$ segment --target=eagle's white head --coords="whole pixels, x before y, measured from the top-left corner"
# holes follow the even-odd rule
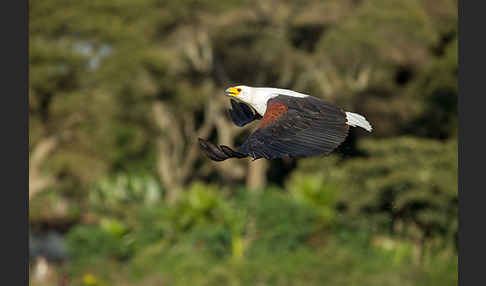
[[[230,87],[225,90],[225,94],[236,99],[248,104],[252,107],[262,116],[264,116],[268,100],[275,97],[279,95],[287,95],[297,97],[305,97],[309,95],[299,93],[291,90],[275,88],[259,87],[252,87],[244,85],[237,85],[239,86]]]
[[[244,85],[238,85],[240,86],[230,87],[225,90],[225,93],[227,96],[234,97],[237,99],[249,104],[252,102],[253,98],[253,93],[254,89],[251,87]]]
[[[276,96],[276,94],[270,92],[266,92],[260,88],[256,88],[244,85],[237,85],[239,86],[230,87],[224,91],[226,95],[232,97],[249,105],[253,108],[262,116],[264,116],[268,100]]]
[[[230,87],[225,90],[225,94],[230,97],[232,97],[249,105],[255,109],[259,113],[263,116],[266,108],[266,102],[270,99],[263,96],[256,96],[255,88],[244,85],[237,85],[239,86]]]

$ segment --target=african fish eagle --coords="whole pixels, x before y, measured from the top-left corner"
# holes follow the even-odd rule
[[[232,109],[229,110],[230,117],[237,126],[241,127],[255,120],[261,120],[257,128],[238,149],[234,150],[227,146],[223,145],[218,146],[199,137],[199,144],[202,151],[211,159],[215,161],[221,161],[231,158],[240,158],[251,157],[255,160],[261,158],[270,160],[284,157],[295,158],[309,157],[320,155],[327,155],[343,142],[348,134],[349,126],[358,126],[370,132],[372,128],[370,124],[363,116],[356,113],[346,112],[334,105],[316,97],[286,89],[240,86],[227,88],[224,93],[231,98]]]

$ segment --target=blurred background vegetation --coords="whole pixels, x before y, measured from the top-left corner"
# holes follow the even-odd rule
[[[30,6],[29,157],[30,285],[457,285],[457,70],[457,0],[271,0],[267,1],[247,0],[106,0],[102,1],[32,0]],[[226,87],[239,84],[287,88],[318,96],[348,110],[364,114],[375,127],[372,134],[354,128],[345,143],[329,157],[272,161],[228,160],[219,164],[208,160],[198,150],[197,137],[237,147],[255,127],[236,128],[224,113],[229,104],[222,92]]]

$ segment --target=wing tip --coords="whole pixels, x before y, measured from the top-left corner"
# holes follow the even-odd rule
[[[208,158],[214,161],[223,161],[230,158],[239,158],[239,159],[247,157],[247,155],[243,153],[234,150],[227,146],[223,145],[218,146],[208,141],[201,138],[198,138],[199,146],[201,150],[205,153]]]

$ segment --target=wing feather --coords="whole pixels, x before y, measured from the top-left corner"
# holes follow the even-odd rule
[[[254,112],[247,104],[231,99],[231,101],[232,109],[228,110],[231,119],[234,124],[240,127],[242,127],[251,122],[257,119],[260,119],[261,117],[258,113]]]
[[[241,153],[247,154],[255,159],[261,158],[272,159],[287,157],[305,157],[321,155],[326,155],[333,151],[336,147],[344,141],[348,133],[349,126],[346,123],[346,116],[345,112],[335,106],[320,99],[311,96],[303,98],[280,95],[270,100],[267,104],[267,110],[262,120],[261,127],[251,134],[238,150]]]

